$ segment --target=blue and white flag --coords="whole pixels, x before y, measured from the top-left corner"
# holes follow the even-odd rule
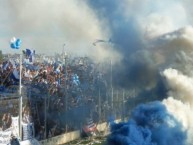
[[[15,79],[19,80],[20,78],[18,70],[15,68],[13,71],[13,75]]]
[[[26,50],[25,54],[26,52],[26,56],[29,60],[29,62],[33,62],[34,60],[35,50],[27,49]]]
[[[21,45],[21,40],[20,39],[16,39],[14,36],[10,41],[10,47],[13,49],[19,49]]]
[[[23,135],[22,133],[23,137],[23,141],[24,140],[32,139],[35,135],[34,124],[32,123],[27,123],[29,124],[22,123]]]
[[[9,61],[5,62],[3,64],[3,70],[6,70],[9,65]]]
[[[80,85],[79,76],[76,74],[75,74],[72,76],[72,80],[75,85]]]

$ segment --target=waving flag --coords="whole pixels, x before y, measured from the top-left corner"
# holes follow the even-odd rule
[[[27,48],[25,53],[27,58],[29,58],[29,62],[33,62],[34,60],[35,50],[28,49]]]
[[[80,84],[79,77],[77,74],[75,74],[72,76],[72,80],[75,85],[79,85]]]
[[[93,44],[95,47],[97,43],[104,42],[108,42],[105,40],[99,39],[101,40],[97,39],[99,40],[96,40]]]
[[[21,45],[21,40],[20,39],[16,39],[14,36],[10,41],[10,47],[13,49],[19,49]]]
[[[95,42],[93,42],[93,44],[95,47],[97,43],[112,43],[111,37],[109,40],[105,40],[99,39],[95,40]]]

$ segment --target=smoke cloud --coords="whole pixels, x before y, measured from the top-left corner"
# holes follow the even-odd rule
[[[178,71],[170,68],[171,69],[166,69],[163,73],[167,80],[168,84],[170,88],[170,92],[167,94],[170,96],[172,96],[188,104],[193,105],[193,91],[192,93],[193,87],[193,79],[189,77],[184,75]]]
[[[145,144],[152,145],[150,144],[164,145],[171,144],[188,145],[192,145],[192,122],[193,124],[191,109],[192,111],[192,77],[193,75],[191,71],[193,66],[192,53],[193,43],[192,10],[189,6],[193,3],[188,0],[184,2],[171,0],[167,1],[159,1],[146,0],[142,2],[140,1],[126,0],[121,4],[117,1],[104,1],[89,1],[89,4],[93,7],[99,18],[105,20],[106,23],[110,30],[110,36],[115,45],[117,50],[122,54],[123,58],[120,66],[114,66],[113,72],[114,76],[119,76],[117,80],[114,80],[115,84],[119,84],[120,86],[129,88],[133,87],[151,91],[159,90],[162,86],[167,87],[157,94],[151,92],[149,98],[154,97],[153,95],[159,96],[163,92],[165,99],[161,102],[155,102],[138,106],[133,111],[128,122],[113,125],[111,134],[108,138],[108,144],[114,145],[119,144],[134,144],[138,145]],[[161,86],[158,83],[160,78],[160,74],[163,82]],[[143,94],[142,90],[139,94]]]
[[[174,116],[177,120],[177,121],[181,123],[183,128],[182,130],[186,131],[187,135],[186,145],[187,143],[187,145],[191,145],[193,142],[192,136],[193,134],[193,121],[192,106],[186,104],[179,100],[177,100],[171,97],[170,97],[167,99],[163,100],[163,104],[168,107],[167,108],[168,112]]]
[[[192,47],[192,41],[191,37],[192,29],[189,16],[190,10],[186,8],[188,2],[191,3],[190,1],[186,2],[177,1],[171,0],[167,1],[157,1],[149,0],[141,1],[125,0],[121,3],[117,0],[113,1],[113,2],[109,0],[105,1],[105,2],[101,0],[97,1],[88,1],[89,4],[95,12],[100,20],[103,20],[110,31],[109,35],[117,51],[123,56],[122,59],[121,64],[114,66],[113,73],[115,78],[114,83],[126,88],[131,87],[134,85],[138,87],[143,83],[148,89],[157,87],[156,82],[159,77],[158,73],[168,67],[174,64],[181,52],[186,55]]]
[[[186,132],[183,128],[180,122],[176,120],[173,115],[168,112],[166,106],[160,102],[151,102],[153,103],[143,104],[145,105],[140,105],[134,109],[130,118],[128,122],[126,123],[114,124],[111,128],[111,134],[108,138],[107,140],[109,145],[128,145],[132,144],[141,145],[167,145],[171,144],[180,145],[185,145],[187,136]]]
[[[69,52],[77,53],[81,55],[88,55],[98,60],[106,58],[111,58],[115,62],[119,62],[122,58],[121,65],[115,67],[114,74],[124,76],[119,79],[130,81],[130,77],[129,73],[132,68],[128,64],[129,62],[139,60],[138,54],[147,51],[145,55],[149,53],[150,57],[142,58],[143,61],[155,60],[155,56],[160,58],[155,62],[162,63],[166,59],[161,47],[158,52],[151,52],[148,48],[158,48],[158,39],[163,35],[171,33],[187,25],[191,25],[192,16],[191,15],[192,11],[190,7],[191,1],[189,0],[185,2],[170,0],[166,2],[161,0],[161,2],[150,0],[141,1],[125,0],[121,3],[117,0],[113,1],[109,0],[104,1],[102,0],[94,1],[88,0],[84,1],[72,0],[62,1],[40,0],[39,2],[29,1],[19,1],[15,0],[9,1],[1,0],[1,22],[0,27],[2,31],[0,41],[3,52],[9,52],[12,50],[8,49],[7,41],[13,36],[20,37],[23,41],[23,47],[25,48],[30,47],[36,49],[36,52],[53,54],[55,52],[61,53],[65,42],[66,46],[63,48]],[[95,47],[91,44],[97,39],[102,39],[107,40],[111,39],[112,45],[109,43],[98,45]],[[144,68],[150,68],[149,73],[152,64],[146,63],[148,66]],[[169,45],[171,40],[167,40]],[[116,82],[121,83],[121,81],[116,80]],[[127,86],[125,83],[121,86]],[[173,41],[171,43],[175,45]]]
[[[28,1],[23,0],[19,1],[16,0],[10,1],[1,0],[2,6],[1,13],[3,24],[0,25],[0,27],[4,33],[4,37],[1,37],[0,42],[2,42],[3,52],[13,52],[9,48],[8,42],[10,38],[14,36],[22,39],[22,48],[31,48],[35,49],[37,53],[43,53],[48,54],[61,53],[63,50],[68,52],[77,54],[82,55],[89,55],[89,56],[99,60],[99,55],[101,59],[116,54],[113,49],[107,51],[105,46],[101,46],[95,47],[92,44],[97,38],[104,39],[108,38],[110,31],[107,27],[104,29],[105,22],[98,19],[96,15],[86,2],[86,1],[69,0],[65,1],[39,0],[41,1],[36,2],[32,0]],[[62,47],[66,44],[64,48]],[[5,15],[5,11],[7,12]]]

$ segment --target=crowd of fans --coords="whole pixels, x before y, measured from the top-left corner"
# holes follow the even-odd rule
[[[84,124],[87,118],[92,118],[96,124],[99,120],[99,106],[101,111],[100,120],[106,120],[105,115],[110,109],[108,102],[108,77],[109,75],[107,71],[101,71],[99,63],[95,63],[89,57],[70,57],[64,59],[63,55],[59,55],[56,57],[49,57],[37,56],[36,60],[32,62],[27,62],[25,56],[22,62],[22,70],[21,74],[22,82],[22,93],[25,94],[24,98],[22,114],[22,121],[25,123],[33,122],[35,129],[35,137],[39,140],[58,135],[70,131],[80,129]],[[1,95],[8,93],[18,93],[19,83],[20,66],[17,58],[8,58],[0,63],[0,89]],[[17,111],[12,114],[12,112],[6,112],[2,115],[2,120],[1,125],[3,130],[10,127],[11,123],[11,115],[17,115]]]

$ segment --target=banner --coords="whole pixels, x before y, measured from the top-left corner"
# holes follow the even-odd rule
[[[9,128],[9,129],[2,131],[0,131],[0,145],[6,145],[10,143],[11,136],[12,130],[12,128]]]
[[[12,117],[12,131],[14,136],[18,138],[19,138],[19,117]]]

